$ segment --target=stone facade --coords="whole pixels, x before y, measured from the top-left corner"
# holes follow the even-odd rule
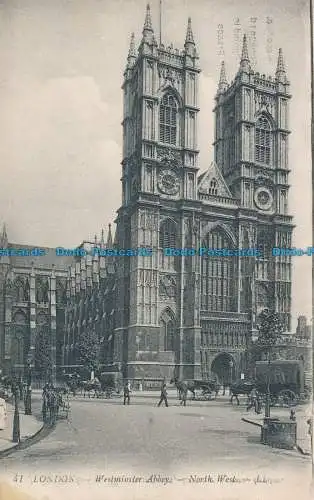
[[[33,351],[39,330],[50,334],[54,364],[68,369],[80,363],[78,344],[82,339],[94,336],[98,348],[98,360],[109,366],[116,364],[128,378],[170,378],[175,374],[186,379],[205,377],[215,372],[221,380],[235,379],[245,368],[258,313],[267,306],[279,313],[288,332],[291,320],[291,256],[271,257],[271,247],[290,247],[293,227],[288,208],[289,175],[288,152],[289,131],[288,114],[290,92],[281,49],[274,78],[252,71],[245,37],[238,71],[232,83],[228,84],[223,62],[215,102],[214,160],[205,172],[199,173],[198,128],[200,65],[190,19],[183,50],[156,43],[148,6],[138,52],[132,35],[122,89],[124,98],[122,171],[122,204],[117,213],[115,239],[113,243],[110,230],[106,245],[102,234],[101,240],[80,245],[90,253],[83,257],[54,258],[50,261],[39,258],[33,264],[0,258],[1,286],[0,314],[1,358],[6,364],[22,365]],[[94,246],[104,249],[151,249],[152,255],[145,255],[144,250],[134,257],[105,257],[91,254]],[[256,249],[261,254],[242,257],[215,255],[199,257],[198,248],[223,250]],[[166,254],[165,248],[193,248],[197,254],[180,256]],[[20,337],[24,339],[25,346],[17,352]],[[3,234],[2,246],[9,245]]]
[[[117,216],[117,246],[123,248],[146,247],[152,248],[152,257],[125,258],[117,270],[117,303],[114,356],[122,365],[126,376],[137,377],[144,373],[148,376],[169,376],[175,372],[185,378],[196,378],[214,371],[224,378],[236,377],[245,368],[247,351],[258,313],[266,307],[274,307],[280,314],[286,329],[290,329],[291,289],[291,257],[270,258],[271,247],[291,246],[292,217],[288,215],[288,120],[289,86],[280,50],[275,78],[255,73],[251,68],[245,36],[239,70],[232,84],[227,83],[224,63],[222,67],[215,105],[215,160],[204,174],[198,175],[199,165],[197,140],[199,101],[198,83],[200,71],[198,55],[189,19],[183,51],[157,44],[148,7],[138,53],[132,36],[123,83],[124,102],[122,180],[123,201]],[[263,255],[259,258],[165,256],[164,247],[181,248],[259,248]]]
[[[62,354],[63,336],[66,299],[66,287],[67,267],[73,259],[69,257],[57,257],[55,249],[40,247],[44,254],[40,256],[35,256],[39,247],[10,243],[4,226],[0,240],[0,246],[2,250],[15,251],[18,255],[3,255],[0,259],[0,357],[1,367],[7,372],[23,376],[27,361],[31,362],[36,372],[39,359],[38,350],[44,347],[51,360],[51,376],[55,378],[57,366],[62,364]]]

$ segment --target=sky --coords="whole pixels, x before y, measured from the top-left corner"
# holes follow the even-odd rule
[[[135,31],[136,43],[140,41],[147,0],[0,0],[0,147],[1,169],[0,194],[0,223],[6,221],[9,241],[34,245],[74,247],[84,240],[92,239],[113,220],[121,201],[122,92],[121,87],[131,32]],[[202,71],[200,81],[199,143],[201,172],[206,169],[213,158],[213,107],[221,59],[225,60],[228,80],[232,79],[237,69],[239,47],[234,35],[235,19],[240,23],[240,35],[252,32],[252,17],[256,18],[256,47],[249,43],[250,58],[257,60],[256,71],[274,76],[278,50],[282,47],[293,97],[290,108],[290,166],[291,170],[290,213],[295,216],[294,245],[301,248],[311,246],[311,221],[310,80],[309,2],[305,0],[240,0],[163,0],[162,19],[162,42],[183,49],[188,16],[192,17],[192,28],[199,53]],[[305,314],[311,317],[311,262],[309,257],[294,257],[293,314]],[[157,36],[159,32],[159,0],[151,0],[152,24]],[[218,24],[223,26],[223,42],[218,43]]]

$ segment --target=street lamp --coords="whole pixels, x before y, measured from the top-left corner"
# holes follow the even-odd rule
[[[14,409],[13,429],[13,433],[12,440],[15,443],[20,443],[20,421],[19,417],[18,400],[18,386],[16,380],[15,380],[12,386],[12,392],[13,390],[15,408]]]
[[[32,388],[31,390],[32,378],[32,372],[31,357],[29,356],[27,361],[26,380],[27,387],[26,391],[25,400],[25,415],[30,415],[32,414],[31,401],[31,394]]]
[[[232,383],[233,373],[233,368],[234,364],[232,360],[229,361],[230,375],[230,387]]]

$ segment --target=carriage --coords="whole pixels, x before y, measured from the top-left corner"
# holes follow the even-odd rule
[[[271,405],[275,405],[288,406],[297,404],[305,396],[305,381],[303,363],[299,360],[275,360],[273,361],[257,361],[255,367],[255,375],[254,379],[241,380],[233,383],[230,388],[231,392],[231,403],[235,397],[239,405],[238,395],[249,395],[253,388],[257,389],[258,393],[265,399],[267,393],[268,385],[270,393]]]
[[[259,393],[266,394],[267,390],[268,380],[269,378],[269,386],[272,405],[295,405],[304,394],[305,390],[305,384],[304,369],[302,361],[298,360],[276,360],[269,363],[266,361],[260,361],[256,362],[256,367],[255,371],[256,375],[256,386]]]
[[[171,384],[174,383],[179,393],[179,398],[181,399],[183,393],[191,392],[191,399],[196,401],[213,400],[217,395],[220,387],[217,381],[213,379],[203,380],[191,380],[181,381],[175,376],[170,382]]]

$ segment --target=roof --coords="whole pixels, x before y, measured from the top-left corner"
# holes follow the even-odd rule
[[[43,250],[45,253],[42,255],[35,256],[30,254],[31,255],[18,255],[9,257],[11,265],[14,267],[27,267],[31,268],[33,261],[34,265],[34,268],[41,269],[50,269],[54,266],[56,270],[64,270],[68,268],[76,259],[72,256],[62,255],[58,256],[56,253],[56,248],[45,247],[38,245],[39,246],[17,244],[13,243],[9,243],[8,247],[9,249],[24,250],[31,252],[31,250],[38,249]]]

